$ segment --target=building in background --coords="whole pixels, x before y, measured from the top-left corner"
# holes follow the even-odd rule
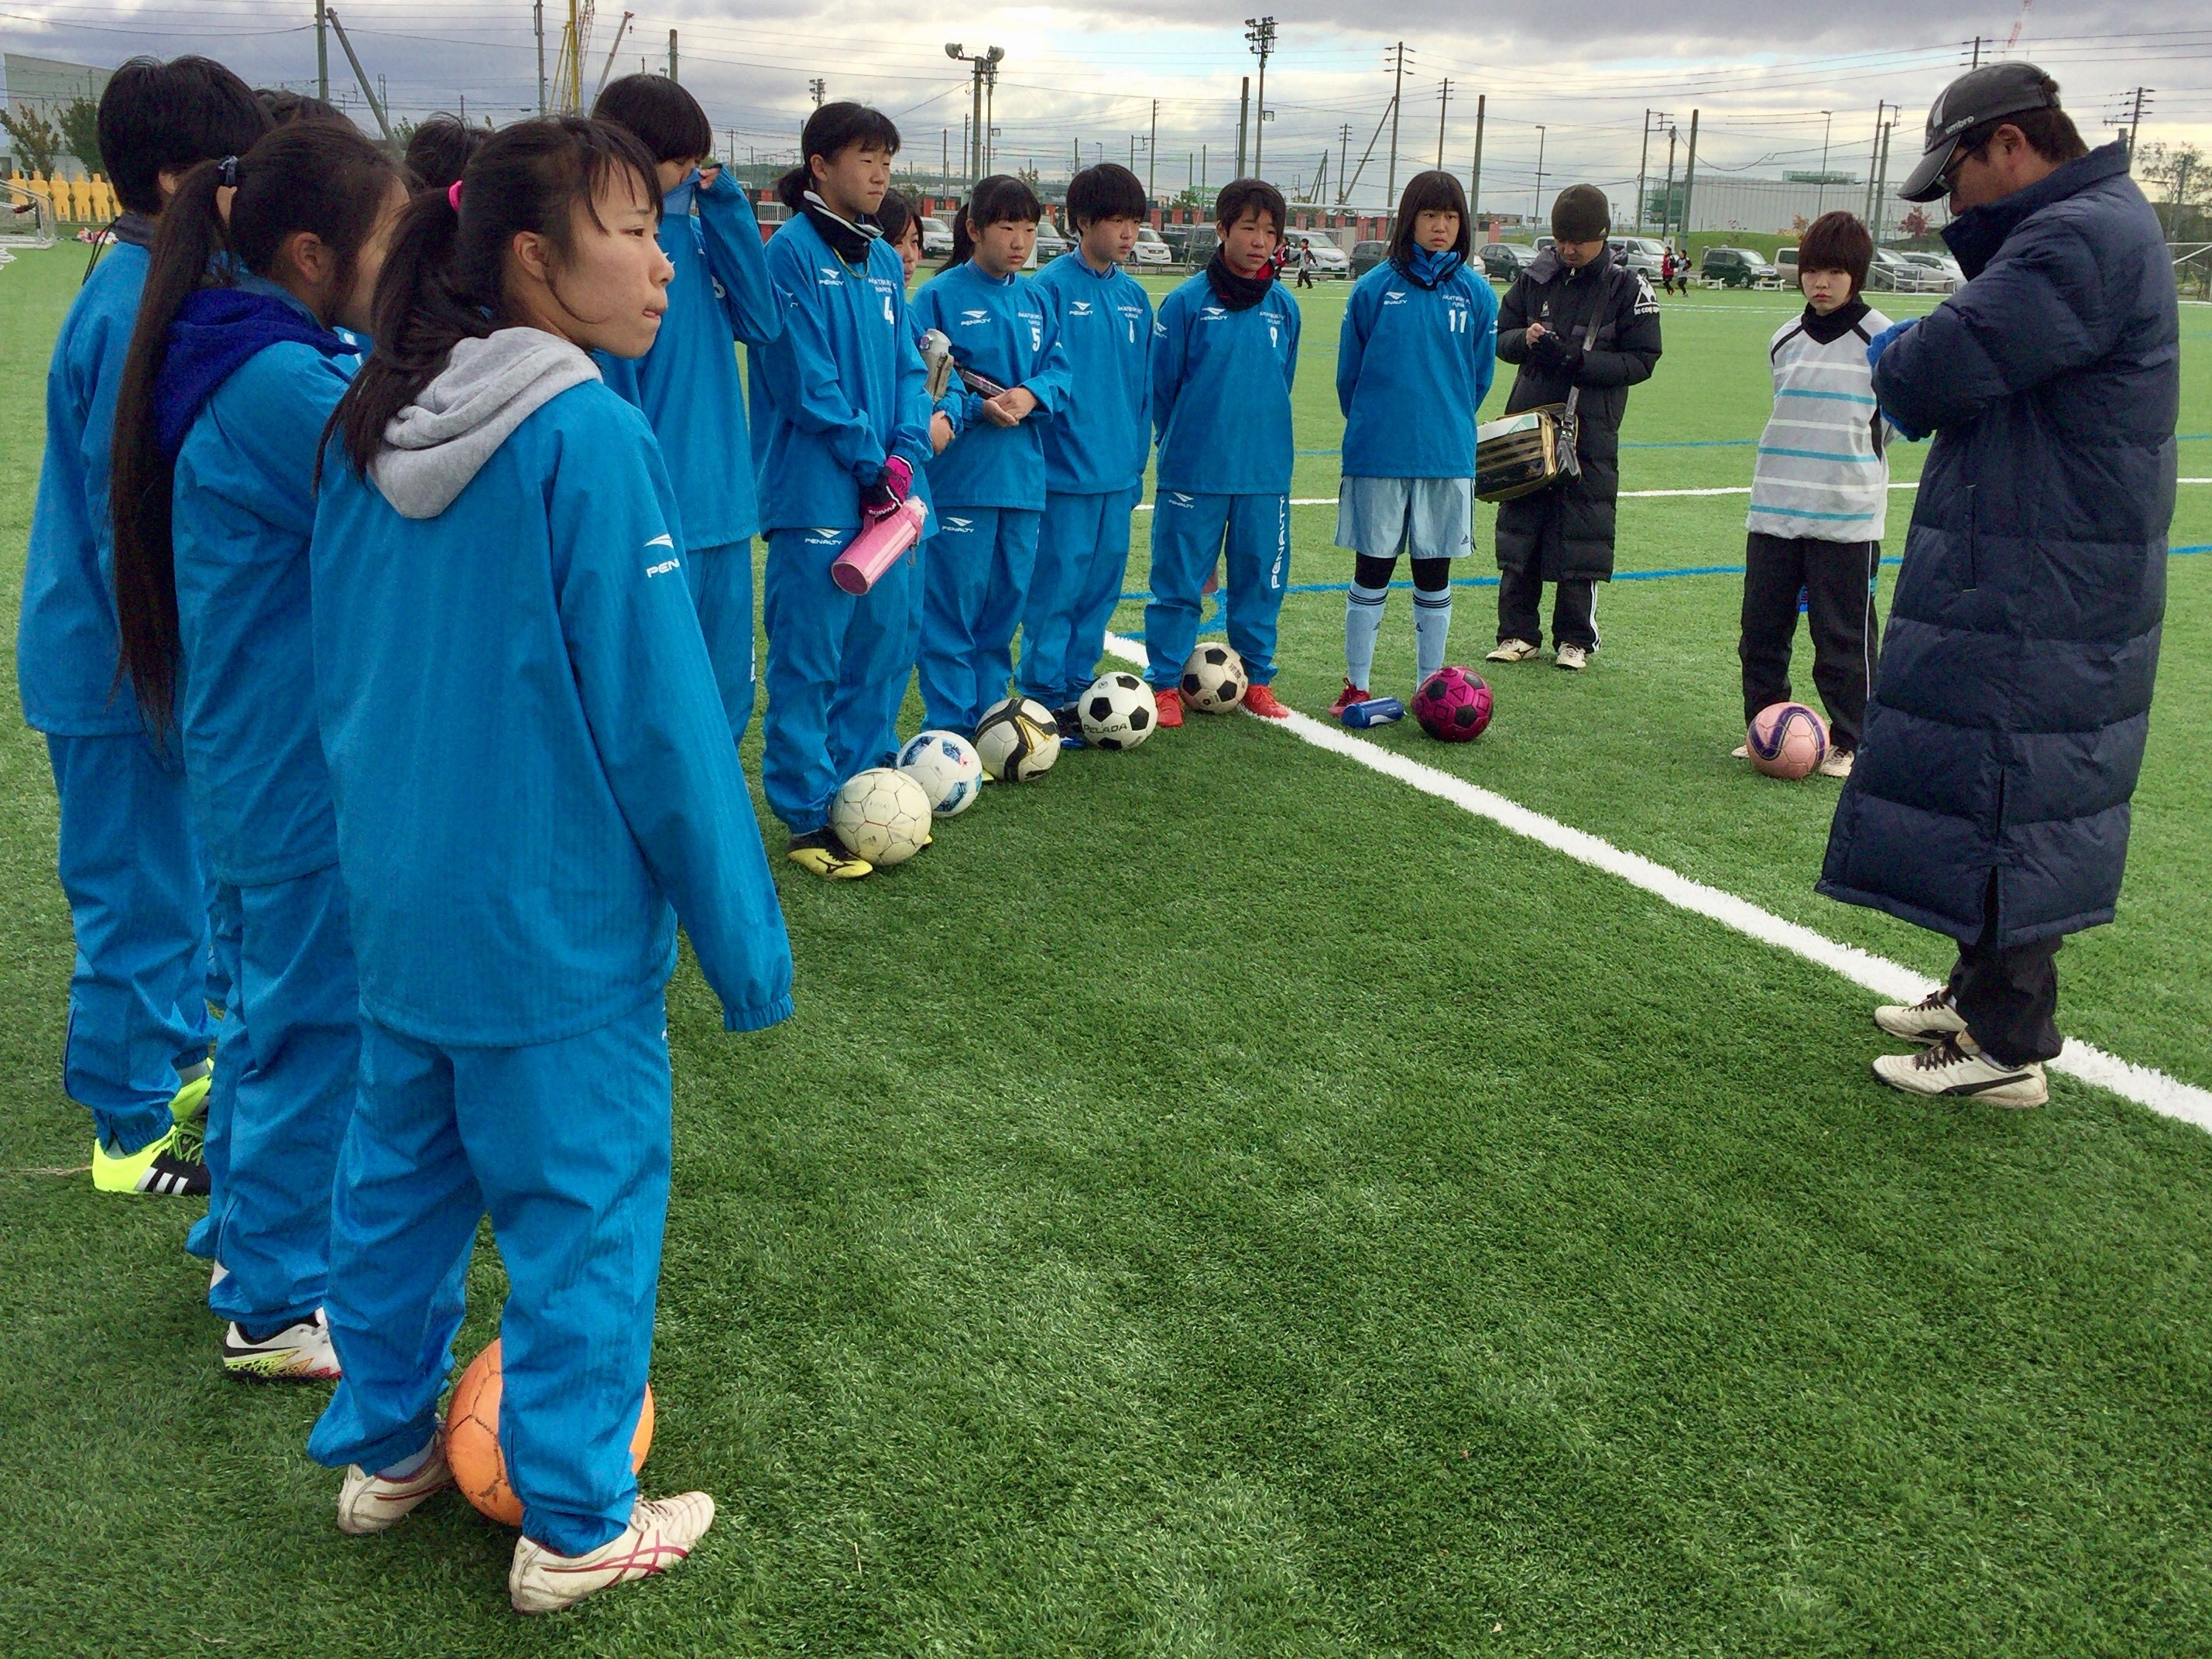
[[[110,78],[111,70],[88,65],[8,52],[0,56],[0,106],[13,112],[27,111],[60,128],[64,109],[81,97],[96,103]],[[88,175],[79,159],[64,147],[56,161],[56,177],[80,179]],[[0,173],[17,171],[21,167],[4,128],[0,128]]]

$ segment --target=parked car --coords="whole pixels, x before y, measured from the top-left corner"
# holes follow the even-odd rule
[[[925,258],[950,256],[953,247],[953,234],[950,222],[939,217],[927,215],[921,219],[921,245]]]
[[[756,201],[752,205],[763,244],[770,240],[780,227],[790,216],[790,210],[780,201],[772,200],[765,202]]]
[[[1957,291],[1966,282],[1963,270],[1948,253],[1898,250],[1899,256],[1918,269],[1921,274],[1916,286],[1905,291],[1929,292],[1947,294]]]
[[[1176,263],[1186,263],[1188,246],[1195,226],[1187,224],[1169,224],[1160,228],[1158,234],[1170,250],[1172,260]]]
[[[1355,242],[1351,252],[1352,276],[1356,279],[1389,258],[1389,243],[1385,240],[1364,240]]]
[[[1530,245],[1500,241],[1486,244],[1477,251],[1486,276],[1510,283],[1535,261],[1539,250]]]
[[[1660,277],[1664,246],[1658,239],[1636,236],[1610,238],[1608,245],[1617,263],[1654,279]]]
[[[1048,220],[1040,222],[1032,252],[1025,269],[1038,269],[1069,250],[1074,245],[1062,235]]]
[[[1780,274],[1776,266],[1753,250],[1712,246],[1704,252],[1699,274],[1706,283],[1725,287],[1750,287],[1758,283],[1776,281]]]
[[[1209,263],[1218,244],[1218,233],[1215,225],[1206,224],[1188,227],[1188,236],[1182,252],[1182,262],[1193,270],[1202,268]]]
[[[1294,275],[1301,262],[1301,248],[1311,248],[1313,254],[1313,272],[1316,278],[1351,278],[1351,258],[1337,242],[1322,232],[1293,228],[1285,234],[1291,256],[1285,272]]]
[[[1173,263],[1173,250],[1159,231],[1149,226],[1140,226],[1131,255],[1131,264],[1146,266],[1164,266]]]
[[[1772,261],[1781,279],[1786,285],[1795,288],[1799,286],[1798,249],[1793,246],[1777,250]]]

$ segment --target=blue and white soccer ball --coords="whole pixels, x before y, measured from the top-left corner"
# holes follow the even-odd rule
[[[982,784],[982,763],[973,745],[958,733],[943,730],[925,730],[908,741],[897,755],[897,769],[917,783],[928,799],[933,817],[956,817],[975,803]]]

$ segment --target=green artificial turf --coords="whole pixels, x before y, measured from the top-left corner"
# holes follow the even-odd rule
[[[502,1595],[510,1537],[443,1499],[382,1539],[347,1540],[330,1523],[336,1480],[300,1450],[325,1390],[226,1382],[181,1236],[194,1204],[96,1199],[81,1173],[86,1125],[56,1083],[69,952],[44,755],[9,711],[0,721],[1,1050],[15,1087],[0,1131],[0,1476],[20,1497],[0,1540],[0,1652],[398,1655],[2142,1655],[2211,1651],[2212,1140],[2065,1079],[2035,1114],[1912,1104],[1867,1077],[1880,1043],[1858,989],[1250,720],[1199,720],[1125,756],[1073,753],[1035,787],[995,787],[913,865],[850,885],[777,871],[798,958],[799,1016],[764,1036],[732,1038],[688,963],[671,994],[678,1152],[653,1376],[660,1421],[647,1486],[714,1491],[722,1518],[682,1572],[545,1621],[516,1620]],[[1735,768],[1734,580],[1717,575],[1616,583],[1601,599],[1606,647],[1588,675],[1502,670],[1493,730],[1464,750],[1397,727],[1378,739],[1828,933],[1936,969],[1939,942],[1810,895],[1833,785],[1772,785]],[[2123,916],[2061,957],[2068,1026],[2130,1058],[2208,1084],[2206,642],[2212,561],[2175,560],[2164,667]],[[1704,297],[1668,308],[1669,357],[1632,403],[1630,443],[1755,437],[1772,296]],[[82,260],[64,249],[0,270],[0,539],[21,549],[38,460],[44,356]],[[1741,496],[1625,503],[1622,569],[1740,562]],[[1280,689],[1297,705],[1325,705],[1340,677],[1340,596],[1287,602]],[[1330,375],[1340,289],[1309,295],[1300,446],[1334,446]],[[1748,449],[1631,449],[1628,489],[1742,483]],[[1298,510],[1294,581],[1343,580],[1328,507]],[[2191,310],[2183,432],[2212,431],[2205,311]],[[1492,592],[1460,589],[1456,658],[1487,647]],[[487,1240],[465,1352],[489,1335],[501,1278]],[[1411,623],[1394,599],[1378,679],[1403,690]],[[2185,491],[2174,543],[2212,542],[2203,487]],[[1333,460],[1304,458],[1296,493],[1334,495]],[[0,609],[12,610],[21,556],[0,561]],[[2185,475],[2212,474],[2205,444],[2183,446]]]

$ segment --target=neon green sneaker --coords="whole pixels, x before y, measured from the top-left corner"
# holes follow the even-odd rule
[[[210,1086],[213,1068],[211,1060],[204,1060],[179,1071],[181,1084],[170,1102],[172,1122],[179,1124],[204,1115]]]
[[[175,1123],[166,1134],[131,1154],[112,1152],[96,1137],[92,1155],[92,1171],[96,1191],[119,1194],[142,1193],[175,1196],[206,1196],[210,1190],[210,1176],[204,1160],[204,1146],[197,1122]]]

